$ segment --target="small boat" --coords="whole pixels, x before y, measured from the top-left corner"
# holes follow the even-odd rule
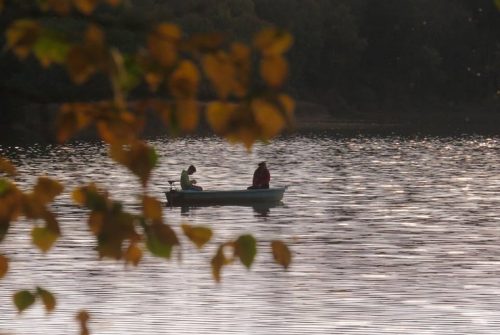
[[[171,190],[165,193],[169,206],[203,205],[243,205],[266,204],[277,204],[282,200],[284,193],[287,187],[280,187],[278,188],[239,190],[210,190],[206,191],[182,190]]]

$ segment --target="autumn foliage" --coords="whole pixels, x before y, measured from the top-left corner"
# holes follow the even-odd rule
[[[109,81],[113,94],[107,100],[92,102],[69,102],[61,105],[57,122],[57,140],[62,143],[68,141],[85,128],[94,126],[109,149],[109,156],[117,163],[122,165],[138,178],[143,188],[141,199],[142,211],[139,215],[127,212],[121,202],[110,198],[107,191],[95,184],[83,185],[72,191],[72,197],[75,204],[88,210],[88,228],[98,242],[97,251],[99,258],[112,258],[136,266],[140,263],[145,250],[158,257],[169,259],[173,249],[181,244],[176,231],[164,221],[161,202],[147,192],[149,179],[158,159],[154,148],[140,138],[148,112],[155,113],[172,134],[194,132],[203,117],[215,133],[235,143],[243,143],[249,150],[256,141],[268,141],[292,124],[294,101],[282,89],[288,74],[288,65],[284,55],[293,44],[292,35],[273,26],[258,33],[251,44],[227,41],[222,34],[208,33],[185,36],[180,27],[171,23],[156,23],[146,34],[144,42],[135,52],[125,52],[107,42],[105,28],[92,21],[93,12],[104,5],[118,10],[123,2],[118,0],[45,0],[28,2],[42,15],[47,12],[57,16],[83,15],[88,18],[88,24],[76,41],[68,32],[45,27],[41,20],[28,17],[13,20],[5,32],[6,48],[22,60],[35,56],[42,67],[59,66],[64,67],[75,85],[83,84],[96,74],[104,75]],[[31,235],[33,244],[42,252],[48,252],[61,234],[56,214],[51,212],[48,206],[64,189],[62,184],[46,177],[39,177],[32,191],[21,191],[9,178],[0,179],[0,241],[4,240],[11,224],[21,217],[32,220],[34,224]],[[249,269],[257,252],[257,242],[252,235],[244,235],[221,245],[211,261],[215,281],[221,281],[221,269],[237,260]],[[51,293],[38,286],[34,291],[25,290],[14,293],[13,300],[19,312],[40,300],[49,312],[55,307],[55,300]],[[201,248],[211,240],[213,234],[210,228],[182,224],[181,231],[197,248]],[[292,257],[288,248],[282,241],[273,241],[269,247],[276,262],[287,268]],[[198,95],[201,84],[209,85],[216,99],[201,110]],[[128,101],[129,93],[140,84],[149,87],[151,96],[140,100]],[[16,169],[6,158],[0,158],[0,172],[10,178],[16,174]],[[0,279],[8,272],[8,258],[0,254]],[[88,315],[82,311],[78,317],[82,327],[82,333],[88,333],[86,326]],[[12,3],[0,0],[0,11]]]

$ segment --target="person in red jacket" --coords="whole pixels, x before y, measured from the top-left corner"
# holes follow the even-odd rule
[[[270,178],[270,174],[265,161],[259,163],[257,168],[254,173],[252,186],[248,187],[248,189],[267,189],[269,188]]]

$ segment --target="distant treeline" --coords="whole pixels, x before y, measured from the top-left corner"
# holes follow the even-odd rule
[[[249,41],[253,33],[264,26],[275,25],[289,30],[295,37],[294,47],[288,55],[291,69],[289,90],[296,98],[322,103],[334,109],[379,110],[402,103],[423,102],[444,102],[457,105],[490,101],[494,103],[500,101],[500,13],[492,0],[182,0],[133,0],[133,9],[125,9],[119,19],[110,19],[109,11],[103,10],[99,13],[112,41],[125,51],[144,41],[146,29],[152,22],[171,21],[178,23],[186,33],[219,31],[227,33],[230,38]],[[64,71],[55,67],[45,72],[34,60],[21,63],[4,51],[0,56],[0,104],[5,107],[16,96],[25,101],[50,102],[83,98],[99,98],[108,95],[110,91],[104,79],[97,76],[84,88],[73,88]],[[8,11],[0,17],[1,31],[17,13]],[[62,23],[54,19],[53,24],[77,26],[81,23],[77,17]]]

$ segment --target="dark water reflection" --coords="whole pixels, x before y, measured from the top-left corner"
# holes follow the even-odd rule
[[[500,329],[500,142],[498,138],[471,137],[455,138],[337,138],[325,136],[280,139],[271,146],[257,146],[252,153],[211,138],[154,141],[160,156],[160,165],[153,177],[150,192],[162,198],[170,179],[176,179],[180,170],[193,162],[199,169],[195,177],[204,188],[211,189],[248,186],[255,164],[265,158],[271,170],[273,185],[289,185],[282,205],[264,210],[231,206],[165,209],[165,219],[178,230],[181,223],[208,225],[215,230],[214,243],[199,253],[185,241],[175,260],[166,262],[147,256],[140,267],[125,269],[122,264],[109,261],[99,262],[91,248],[95,245],[87,230],[83,211],[73,207],[67,193],[56,201],[54,208],[60,215],[64,235],[52,252],[42,255],[29,244],[29,224],[17,222],[0,250],[12,260],[10,273],[0,284],[0,334],[59,334],[78,333],[74,313],[85,307],[92,315],[90,327],[94,334],[484,334],[498,334]],[[57,147],[0,148],[18,164],[21,175],[15,180],[25,188],[31,187],[37,175],[44,174],[62,179],[69,189],[96,178],[133,211],[140,188],[138,182],[123,169],[109,161],[101,145],[81,144]],[[209,263],[218,243],[249,231],[259,239],[259,252],[251,272],[236,264],[223,270],[223,283],[219,286],[212,281]],[[57,294],[58,310],[47,316],[39,305],[17,316],[10,301],[13,290],[32,288],[39,285]],[[272,261],[269,251],[270,239],[283,239],[293,247],[294,262],[289,271],[282,271]]]

